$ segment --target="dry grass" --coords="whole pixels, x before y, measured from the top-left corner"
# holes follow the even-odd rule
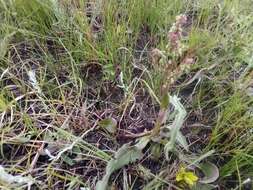
[[[150,142],[141,149],[142,156],[120,165],[121,167],[110,176],[108,189],[195,189],[184,183],[177,182],[176,177],[180,167],[186,167],[188,171],[193,171],[201,181],[203,174],[198,169],[198,163],[208,161],[214,163],[219,169],[219,178],[210,184],[221,189],[251,189],[253,175],[252,116],[252,66],[253,62],[252,53],[252,14],[250,0],[216,1],[211,0],[183,1],[156,0],[102,1],[12,0],[0,1],[0,131],[0,164],[8,174],[6,179],[0,169],[0,189],[94,189],[105,173],[106,165],[115,159],[115,153],[123,146],[130,146],[130,150],[144,137],[148,137]],[[99,124],[103,119],[113,118],[117,123],[115,131],[111,131]],[[173,97],[179,97],[181,104],[165,101],[168,93]],[[19,183],[14,176],[18,176],[30,182]],[[185,15],[187,21],[176,19],[181,13]],[[185,109],[186,117],[179,117],[177,113]],[[172,129],[177,124],[180,132]],[[178,140],[178,133],[183,140]],[[128,158],[126,153],[122,158]]]

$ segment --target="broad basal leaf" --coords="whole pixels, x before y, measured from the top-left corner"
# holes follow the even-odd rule
[[[201,183],[206,183],[206,184],[215,182],[219,177],[219,170],[216,165],[210,162],[204,162],[206,163],[202,163],[198,165],[199,169],[203,172],[205,177],[200,180]]]
[[[176,137],[176,142],[187,151],[189,151],[188,144],[186,140],[186,138],[179,130]],[[170,136],[170,131],[163,131],[162,134],[163,137],[169,138]],[[171,130],[171,126],[166,126],[166,128]]]
[[[184,120],[186,116],[186,112],[183,106],[180,102],[179,98],[175,96],[170,97],[170,99],[171,104],[174,106],[174,107],[176,114],[175,118],[171,126],[170,127],[170,140],[165,146],[165,153],[167,160],[168,158],[168,153],[174,149],[176,140],[179,133],[179,131],[183,124]]]
[[[99,182],[96,184],[96,190],[106,190],[108,185],[109,179],[112,173],[117,170],[130,163],[132,163],[142,158],[143,157],[142,150],[146,146],[149,141],[149,139],[148,137],[144,137],[140,139],[140,140],[136,145],[132,146],[129,144],[124,144],[115,154],[115,158],[111,159],[108,163],[106,169],[106,173],[103,177],[101,181],[97,181]]]

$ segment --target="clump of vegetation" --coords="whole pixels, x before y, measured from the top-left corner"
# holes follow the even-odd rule
[[[8,0],[0,2],[0,154],[0,189],[94,189],[98,190],[115,189],[238,189],[252,189],[253,172],[252,120],[253,94],[252,19],[251,0],[205,0],[183,1],[163,0],[132,0],[126,1],[106,0],[43,0]]]

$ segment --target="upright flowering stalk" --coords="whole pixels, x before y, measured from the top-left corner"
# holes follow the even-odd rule
[[[187,16],[183,14],[176,16],[176,20],[171,27],[168,33],[168,43],[165,50],[161,50],[156,48],[152,50],[151,55],[153,65],[156,71],[159,72],[159,75],[162,86],[161,87],[161,94],[167,93],[169,90],[172,84],[174,84],[177,79],[184,73],[189,71],[191,66],[195,61],[195,55],[194,50],[188,49],[184,43],[183,45],[183,38],[188,36],[185,33],[185,26],[188,21]]]
[[[173,24],[168,34],[169,43],[168,46],[170,52],[175,55],[178,56],[182,55],[183,49],[183,44],[182,46],[181,41],[183,34],[182,35],[183,28],[183,24],[184,26],[187,22],[187,16],[182,14],[183,15],[178,15],[176,18],[176,22],[174,23]]]

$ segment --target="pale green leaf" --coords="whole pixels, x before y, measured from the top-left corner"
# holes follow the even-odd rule
[[[219,170],[216,165],[210,162],[204,162],[206,163],[202,163],[197,166],[200,168],[204,175],[204,179],[203,177],[200,181],[202,183],[206,183],[206,184],[215,182],[219,177]]]
[[[209,184],[196,183],[191,189],[192,190],[212,190],[216,189],[216,186]]]
[[[102,120],[97,124],[101,127],[104,128],[109,132],[112,133],[115,133],[117,129],[117,121],[113,118],[107,118]]]
[[[181,132],[182,131],[178,131],[178,133],[176,137],[176,142],[187,151],[189,151],[188,144],[185,137]],[[170,131],[165,131],[165,129],[162,133],[163,138],[164,137],[168,137],[166,138],[170,137]],[[166,128],[171,130],[171,126],[166,126]]]
[[[163,109],[168,109],[169,105],[169,95],[167,94],[165,94],[162,99],[161,102],[160,108],[161,107]]]
[[[162,153],[162,148],[160,144],[156,143],[155,143],[151,145],[151,153],[153,157],[154,155],[155,159],[161,158],[160,157]]]
[[[18,186],[23,185],[25,184],[30,185],[34,183],[33,179],[29,177],[24,177],[20,175],[15,175],[15,176],[10,174],[6,172],[4,168],[0,165],[0,184],[13,185]]]
[[[64,162],[70,166],[73,166],[75,163],[75,161],[65,154],[63,154],[62,153],[61,158]]]
[[[187,151],[189,151],[188,144],[184,135],[179,131],[178,132],[176,138],[176,140],[180,146],[181,146]]]
[[[124,144],[115,154],[115,158],[111,159],[108,163],[106,168],[106,172],[101,181],[97,181],[99,182],[96,184],[96,190],[106,190],[107,188],[110,177],[113,172],[121,168],[142,158],[143,157],[142,150],[146,146],[149,141],[150,140],[146,137],[144,137],[140,139],[140,140],[136,145],[132,146],[129,144]]]
[[[170,128],[170,140],[165,146],[165,153],[167,160],[168,158],[168,153],[174,149],[176,140],[180,129],[182,127],[184,120],[186,116],[186,112],[183,106],[180,102],[179,98],[177,96],[174,96],[170,97],[170,102],[174,107],[176,113],[175,118]]]
[[[3,112],[7,110],[8,109],[8,105],[7,101],[3,95],[1,93],[0,96],[0,112]]]
[[[14,36],[16,32],[13,32],[11,33],[3,38],[4,39],[0,39],[0,59],[2,59],[5,55],[7,52],[9,43],[12,37],[13,36]]]
[[[204,154],[197,157],[193,158],[193,160],[188,167],[194,165],[198,167],[198,165],[201,161],[210,156],[216,151],[213,150],[211,150],[209,151]]]

